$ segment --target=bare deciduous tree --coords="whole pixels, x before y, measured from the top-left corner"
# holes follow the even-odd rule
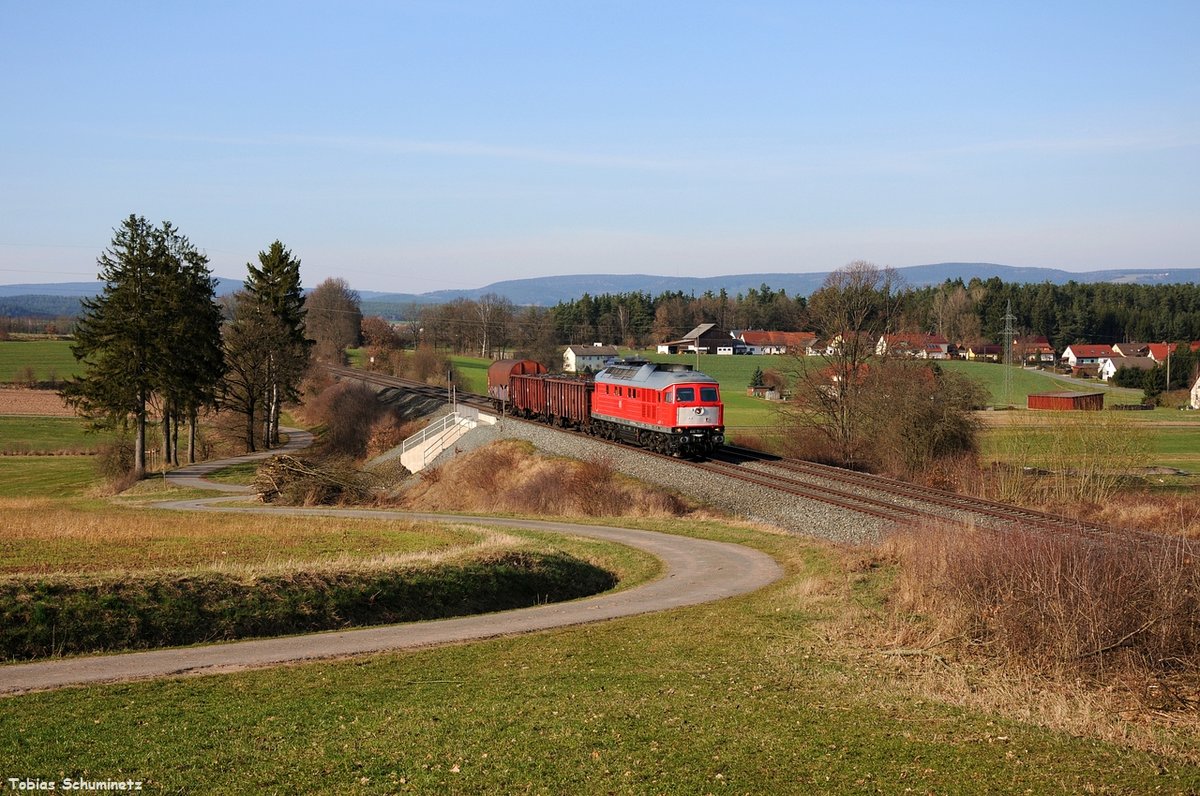
[[[345,349],[358,345],[362,318],[358,293],[350,288],[345,280],[338,278],[330,278],[318,285],[306,298],[306,331],[309,338],[315,342],[317,358],[324,361],[343,362],[345,358]]]
[[[820,357],[795,356],[793,400],[782,409],[793,438],[805,439],[815,434],[826,441],[829,454],[840,463],[851,466],[863,463],[870,425],[865,415],[867,380],[877,341],[889,330],[898,305],[898,278],[894,271],[863,261],[856,261],[829,274],[808,305],[812,326],[826,347]]]

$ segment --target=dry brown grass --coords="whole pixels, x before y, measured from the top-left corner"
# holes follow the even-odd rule
[[[691,507],[680,497],[642,484],[617,473],[609,462],[602,460],[575,461],[549,458],[536,454],[528,443],[505,439],[459,457],[434,471],[427,472],[401,499],[404,506],[415,510],[480,511],[580,517],[603,516],[674,517],[687,514]]]
[[[1181,672],[1200,676],[1200,570],[1191,550],[1177,540],[1142,537],[1124,539],[1077,534],[1051,534],[1031,529],[995,531],[926,527],[892,535],[884,549],[900,563],[896,607],[903,613],[937,617],[943,633],[958,635],[990,656],[1040,671],[1101,679],[1129,676],[1163,676]]]
[[[0,499],[0,516],[4,516],[5,532],[0,544],[0,571],[1,575],[230,568],[279,568],[306,561],[306,565],[343,561],[347,558],[394,562],[396,556],[425,556],[465,550],[497,539],[496,535],[469,528],[397,521],[229,515],[148,511],[142,508],[70,506],[51,499]]]
[[[960,624],[934,604],[924,603],[924,613],[904,602],[925,589],[906,581],[896,552],[869,548],[845,548],[829,552],[841,565],[836,570],[797,581],[785,597],[804,615],[820,617],[810,637],[797,639],[793,652],[797,657],[830,656],[845,666],[846,676],[864,684],[879,681],[890,693],[910,695],[916,700],[938,701],[1009,719],[1200,763],[1200,711],[1196,711],[1197,677],[1179,672],[1149,677],[1113,672],[1105,679],[1058,669],[1036,669],[1011,658],[997,655],[990,647],[968,642]],[[1007,742],[1009,733],[997,726],[993,740]]]
[[[1179,536],[1191,539],[1200,539],[1200,495],[1192,493],[1175,494],[1129,491],[1114,496],[1102,504],[1086,504],[1075,509],[1072,514],[1080,519],[1118,527],[1136,529],[1149,532]]]

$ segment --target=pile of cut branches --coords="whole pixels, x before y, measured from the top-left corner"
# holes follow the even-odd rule
[[[265,503],[281,503],[291,505],[322,505],[366,502],[371,500],[383,486],[376,475],[358,470],[350,459],[332,459],[319,462],[286,455],[278,455],[266,460],[259,466],[252,486],[261,501]]]

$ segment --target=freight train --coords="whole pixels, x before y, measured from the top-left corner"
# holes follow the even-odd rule
[[[612,440],[619,440],[661,453],[679,456],[703,457],[724,444],[723,406],[717,381],[684,365],[656,363],[638,359],[618,360],[590,378],[566,374],[549,374],[541,364],[531,360],[500,360],[488,367],[488,393],[498,411],[578,430]]]

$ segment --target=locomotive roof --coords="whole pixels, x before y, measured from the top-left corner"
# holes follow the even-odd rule
[[[643,387],[662,389],[676,383],[718,383],[712,377],[692,370],[691,366],[671,363],[654,363],[643,360],[625,360],[610,365],[596,374],[595,381],[599,383],[634,384]]]

